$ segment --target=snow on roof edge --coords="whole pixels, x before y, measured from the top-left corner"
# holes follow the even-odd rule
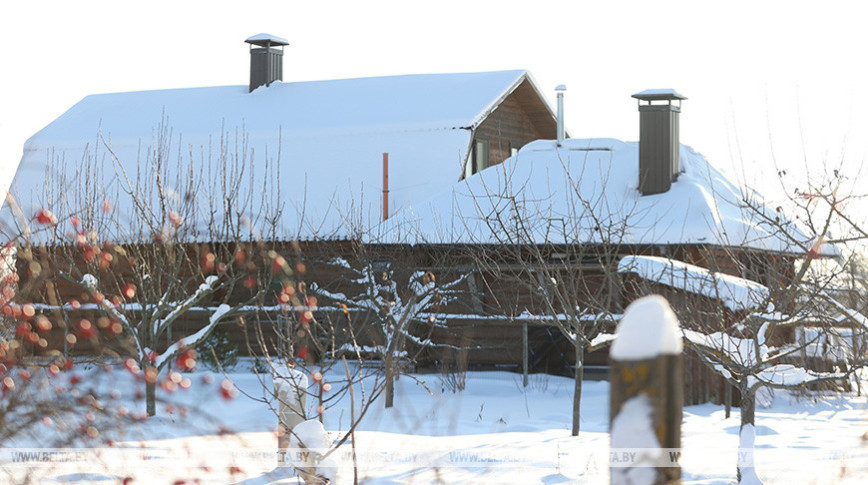
[[[761,305],[769,298],[769,291],[767,287],[751,280],[713,271],[691,264],[669,258],[635,255],[622,258],[618,265],[618,273],[634,273],[644,279],[710,298],[719,300],[731,311],[754,309],[761,309]]]
[[[475,129],[486,117],[490,114],[511,94],[520,86],[522,81],[529,79],[529,72],[525,70],[518,70],[519,75],[512,83],[498,98],[493,101],[480,112],[476,116],[472,121],[470,127]]]

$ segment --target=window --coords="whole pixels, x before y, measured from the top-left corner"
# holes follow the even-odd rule
[[[510,141],[509,147],[510,151],[510,157],[517,155],[519,150],[521,146],[521,144],[513,141]]]
[[[465,168],[465,178],[478,172],[488,167],[489,165],[489,140],[485,139],[476,139],[473,144],[470,158],[468,163]]]
[[[768,260],[763,259],[761,255],[753,254],[748,254],[743,262],[744,268],[742,272],[743,277],[767,286],[771,283],[770,265]]]

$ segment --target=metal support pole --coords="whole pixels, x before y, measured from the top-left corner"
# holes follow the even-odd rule
[[[556,88],[557,94],[557,135],[557,146],[561,146],[561,145],[565,138],[564,117],[564,93],[566,89],[566,85],[560,85]]]

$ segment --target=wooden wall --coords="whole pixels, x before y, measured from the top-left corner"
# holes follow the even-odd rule
[[[525,81],[502,102],[477,128],[475,132],[475,139],[489,139],[489,167],[500,163],[510,156],[510,147],[519,148],[531,141],[539,139],[556,139],[556,123],[553,117],[528,81]]]
[[[424,322],[416,324],[416,331],[448,347],[421,351],[417,364],[432,367],[461,362],[474,366],[520,369],[523,349],[522,324],[529,323],[529,346],[534,361],[532,371],[566,372],[576,362],[571,349],[556,327],[522,320],[517,316],[527,309],[535,315],[546,315],[546,309],[528,287],[516,284],[517,278],[534,276],[517,266],[497,275],[474,269],[472,253],[468,248],[442,247],[359,247],[348,240],[307,244],[275,243],[271,247],[285,257],[290,264],[304,263],[305,271],[297,275],[298,283],[309,285],[315,282],[331,291],[352,294],[362,289],[344,269],[326,262],[338,255],[354,263],[360,256],[369,261],[390,262],[396,270],[396,278],[406,278],[415,270],[431,271],[441,286],[471,271],[474,275],[455,288],[459,293],[456,301],[438,308],[438,316],[447,321],[446,326],[432,326]],[[658,293],[668,298],[685,327],[700,329],[725,330],[739,317],[713,300],[643,280],[633,275],[623,275],[619,289],[620,295],[611,311],[618,312],[631,301],[645,294]],[[229,339],[238,347],[241,355],[261,355],[264,346],[272,354],[287,339],[287,324],[294,316],[283,317],[276,311],[229,320],[221,325]],[[688,356],[685,397],[688,404],[710,401],[722,402],[723,382],[693,356]],[[351,323],[361,345],[380,344],[381,337],[371,330],[371,316],[358,311],[351,314],[352,324],[343,312],[335,310],[334,302],[320,301],[321,310],[316,313],[318,322],[347,330]],[[124,353],[123,338],[99,332],[99,342],[81,342],[72,348],[72,354],[89,354],[99,350],[117,354]],[[158,343],[158,349],[163,349],[177,339],[193,333],[201,327],[208,315],[202,312],[192,312],[173,327],[171,336]],[[82,313],[66,312],[48,338],[54,351],[63,349],[63,325],[74,326],[78,319],[86,317],[96,322],[99,316]],[[573,270],[587,285],[585,298],[597,297],[603,283],[600,269],[594,271],[591,265]],[[709,248],[666,248],[669,256],[695,263],[709,262]],[[63,301],[73,298],[88,302],[80,287],[72,280],[57,280],[55,297]],[[588,354],[587,365],[605,365],[608,353],[604,350]],[[624,254],[659,254],[661,247],[625,248]],[[728,263],[722,258],[733,253],[716,254],[719,269],[738,270],[737,262]],[[490,248],[495,255],[500,254],[504,268],[510,268],[510,253],[497,248]],[[768,255],[769,266],[786,266],[780,257]],[[187,249],[195,253],[204,250],[197,244]],[[240,291],[230,299],[237,302],[245,292]],[[276,302],[270,297],[262,301],[266,306]],[[42,294],[43,304],[50,301],[49,295]],[[118,267],[121,276],[129,268]],[[782,339],[792,339],[792,335],[780,335]]]

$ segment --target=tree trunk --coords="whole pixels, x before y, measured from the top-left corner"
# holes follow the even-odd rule
[[[523,386],[525,389],[528,385],[529,359],[528,336],[528,325],[525,321],[522,325],[522,362]]]
[[[741,391],[740,412],[741,417],[739,449],[737,469],[737,478],[739,483],[750,484],[754,484],[761,483],[757,477],[754,465],[754,454],[755,428],[754,424],[755,420],[755,390],[751,390],[746,386],[741,386],[740,391]]]
[[[156,412],[156,405],[155,392],[156,382],[146,382],[146,408],[148,416],[155,416]]]
[[[387,355],[385,362],[385,390],[384,388],[385,396],[385,408],[392,408],[394,400],[394,360],[391,355]]]
[[[580,419],[581,399],[583,376],[583,343],[579,341],[574,343],[575,351],[576,367],[574,381],[573,417],[572,418],[572,436],[578,436],[580,429]]]
[[[740,389],[741,393],[740,411],[741,417],[741,428],[748,424],[754,425],[755,419],[755,393],[744,387]]]

